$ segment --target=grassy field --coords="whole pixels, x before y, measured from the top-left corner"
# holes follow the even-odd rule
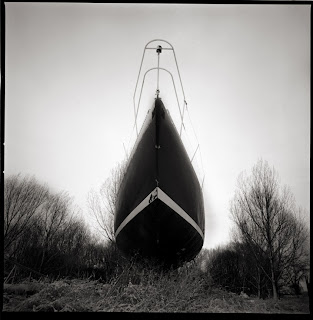
[[[63,279],[56,281],[26,281],[16,284],[4,284],[3,305],[3,311],[29,311],[68,312],[77,311],[96,312],[100,311],[109,312],[123,312],[202,313],[239,313],[306,314],[310,313],[309,306],[309,300],[308,295],[283,297],[277,301],[270,299],[265,300],[250,296],[235,294],[213,286],[208,279],[195,270],[172,271],[164,272],[143,269],[129,270],[113,278],[109,283],[104,283],[100,280],[76,279]]]

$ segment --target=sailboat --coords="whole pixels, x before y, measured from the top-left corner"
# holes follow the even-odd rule
[[[147,114],[127,163],[125,173],[118,191],[114,224],[115,237],[118,248],[127,256],[131,256],[136,253],[148,257],[152,257],[171,265],[178,265],[186,261],[192,260],[201,250],[204,240],[204,209],[202,189],[197,176],[179,133],[162,99],[159,88],[159,71],[169,71],[160,67],[160,55],[163,50],[172,50],[177,64],[174,48],[170,43],[164,40],[157,39],[147,43],[144,49],[143,60],[146,50],[155,50],[158,58],[158,66],[147,71],[157,70],[157,89],[153,104]],[[165,48],[160,45],[151,47],[151,42],[165,42]],[[138,109],[134,105],[135,119],[137,116]],[[138,75],[136,89],[138,84],[139,75]],[[142,67],[141,63],[139,74]]]

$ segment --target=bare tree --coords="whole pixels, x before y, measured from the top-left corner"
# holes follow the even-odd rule
[[[289,284],[294,290],[297,295],[300,291],[299,283],[301,279],[306,277],[308,273],[310,257],[309,256],[309,230],[305,221],[304,216],[302,209],[299,209],[297,213],[293,218],[290,224],[291,233],[292,235],[289,240],[288,246],[286,246],[286,250],[281,254],[279,258],[283,260],[283,268],[281,269],[281,273],[284,280],[284,284]]]
[[[43,248],[40,266],[38,271],[41,271],[43,264],[48,262],[53,256],[53,254],[57,254],[57,251],[51,254],[51,252],[47,261],[46,256],[49,251],[53,246],[54,243],[58,241],[59,233],[67,231],[65,230],[70,224],[67,223],[70,218],[70,211],[69,209],[71,200],[67,193],[62,192],[57,194],[49,196],[42,209],[40,213],[39,218],[41,222],[43,234],[42,235],[42,248]]]
[[[49,192],[48,187],[41,185],[33,178],[17,176],[6,177],[4,195],[4,232],[5,256],[4,271],[6,276],[10,276],[13,269],[15,277],[23,277],[30,273],[40,275],[85,275],[86,268],[96,265],[105,265],[107,276],[114,272],[117,259],[111,259],[115,253],[115,246],[110,247],[98,241],[77,215],[77,207],[72,206],[72,199],[65,191],[56,194]],[[110,201],[114,201],[111,195]]]
[[[88,195],[87,200],[89,211],[93,217],[96,221],[101,233],[104,234],[105,238],[111,242],[115,242],[114,231],[114,223],[115,207],[117,199],[119,188],[125,173],[125,163],[121,163],[116,166],[111,172],[111,176],[102,184],[99,191],[91,190]]]
[[[278,299],[278,283],[282,276],[284,270],[290,263],[291,256],[293,255],[291,247],[295,237],[300,236],[294,232],[297,221],[294,215],[294,199],[291,193],[287,188],[281,189],[278,183],[278,176],[274,168],[272,170],[266,161],[259,160],[252,170],[252,175],[248,177],[241,174],[238,180],[238,188],[232,201],[231,206],[231,215],[240,233],[242,240],[249,245],[254,257],[258,265],[271,282],[273,297]],[[265,268],[263,263],[264,259],[268,261],[269,269]]]
[[[23,178],[19,175],[13,175],[5,179],[4,186],[4,251],[8,254],[10,250],[9,249],[27,229],[27,226],[34,221],[33,217],[46,200],[48,196],[48,188],[39,184],[34,177],[31,178],[27,176]]]
[[[72,274],[74,270],[78,270],[83,268],[87,263],[87,251],[89,246],[91,242],[91,237],[88,229],[83,221],[76,219],[72,219],[66,223],[66,226],[60,232],[58,237],[57,250],[62,257],[62,266],[65,270],[65,274]]]

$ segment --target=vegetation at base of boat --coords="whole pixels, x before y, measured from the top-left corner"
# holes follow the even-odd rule
[[[68,312],[72,311],[101,312],[130,312],[195,313],[309,313],[309,299],[306,294],[295,296],[287,296],[278,300],[270,299],[259,299],[255,296],[241,293],[237,294],[227,290],[221,286],[217,286],[215,282],[202,268],[203,257],[201,253],[195,260],[178,269],[172,270],[165,270],[150,260],[136,259],[136,258],[125,261],[122,268],[112,276],[108,283],[99,278],[95,281],[90,278],[71,279],[67,278],[54,280],[50,278],[38,280],[32,279],[24,279],[20,284],[5,284],[3,297],[4,305],[4,311],[27,311]]]

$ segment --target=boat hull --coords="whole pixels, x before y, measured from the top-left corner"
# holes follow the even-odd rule
[[[169,114],[166,110],[161,99],[157,98],[153,108],[148,113],[131,156],[118,193],[114,226],[116,241],[118,248],[127,255],[136,253],[157,258],[167,263],[174,264],[190,260],[195,257],[202,247],[204,238],[204,211],[202,191],[196,175],[182,142]]]

